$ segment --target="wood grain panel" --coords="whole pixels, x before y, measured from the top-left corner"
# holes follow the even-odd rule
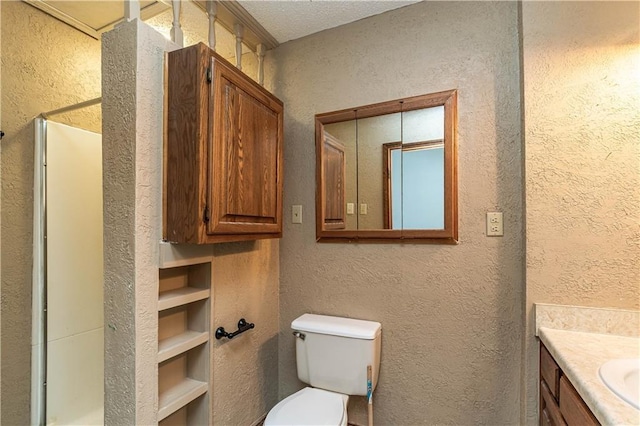
[[[322,155],[323,180],[324,206],[324,219],[325,229],[344,229],[346,225],[346,204],[345,206],[346,181],[345,177],[346,171],[345,147],[339,140],[329,133],[324,132],[324,143]]]
[[[547,384],[552,395],[557,400],[559,392],[560,369],[544,345],[541,344],[540,349],[540,374]]]
[[[261,96],[257,98],[238,87],[226,76],[231,70],[221,70],[220,86],[224,92],[216,96],[216,105],[220,105],[213,119],[220,122],[214,126],[214,134],[212,138],[214,163],[211,184],[213,191],[209,196],[213,201],[214,193],[218,195],[209,229],[210,233],[230,233],[281,232],[281,196],[280,192],[281,158],[280,128],[279,123],[281,112],[273,110],[262,102]]]
[[[277,164],[276,123],[276,116],[270,111],[239,89],[238,96],[239,111],[237,135],[233,140],[233,145],[227,147],[228,161],[227,215],[271,218],[275,220],[276,181],[275,177]]]
[[[562,416],[557,404],[550,391],[543,379],[540,383],[541,403],[542,408],[546,411],[551,424],[557,426],[566,426],[566,423]],[[541,416],[541,422],[545,419]]]
[[[167,107],[165,177],[165,221],[164,238],[169,241],[184,242],[196,242],[200,239],[198,231],[201,219],[201,210],[196,207],[201,205],[206,189],[202,179],[204,171],[196,165],[206,161],[206,152],[202,136],[207,134],[207,121],[199,111],[206,110],[208,98],[202,95],[207,91],[206,82],[203,74],[207,66],[207,59],[201,46],[195,46],[194,48],[178,50],[167,55]]]
[[[197,45],[167,53],[167,99],[163,220],[164,238],[172,242],[201,243],[226,242],[280,237],[282,232],[283,108],[282,102],[201,43]]]
[[[577,392],[566,377],[565,375],[560,378],[559,393],[559,401],[560,411],[566,422],[570,426],[591,426],[600,425],[600,424],[591,412]]]

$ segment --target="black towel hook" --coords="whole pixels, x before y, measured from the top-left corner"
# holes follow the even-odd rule
[[[247,323],[245,319],[241,318],[238,322],[238,328],[235,332],[229,333],[225,331],[224,327],[220,327],[216,329],[215,336],[218,340],[224,337],[231,339],[236,336],[246,331],[255,327],[254,323]]]

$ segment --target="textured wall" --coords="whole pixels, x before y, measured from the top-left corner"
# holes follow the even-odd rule
[[[163,72],[164,55],[169,43],[164,37],[150,27],[136,20],[121,25],[103,36],[103,148],[104,216],[105,368],[105,421],[109,424],[151,424],[156,422],[157,404],[157,364],[151,362],[157,353],[158,316],[157,312],[159,241],[161,237],[162,168]]]
[[[30,335],[33,197],[33,118],[42,112],[100,96],[101,60],[100,42],[93,39],[22,2],[1,2],[2,13],[0,25],[4,42],[1,46],[1,86],[10,89],[1,92],[1,108],[9,113],[3,115],[1,128],[8,134],[2,141],[1,233],[2,293],[2,325],[1,348],[12,348],[2,352],[2,424],[27,424],[29,419],[30,366]],[[245,315],[262,330],[259,338],[245,341],[244,345],[236,345],[230,363],[259,354],[267,361],[251,369],[249,375],[258,387],[248,388],[239,385],[233,392],[220,381],[215,397],[222,406],[236,410],[231,414],[258,418],[276,398],[278,384],[273,379],[277,366],[277,348],[274,342],[277,328],[277,299],[266,295],[268,310]],[[217,283],[235,285],[234,277],[225,278],[225,271],[233,271],[236,264],[271,262],[264,276],[251,281],[252,285],[259,285],[269,294],[277,294],[278,278],[278,249],[270,244],[262,243],[245,254],[235,252],[232,244],[218,273]],[[101,131],[101,108],[97,106],[55,117],[56,121],[94,131]],[[233,316],[244,315],[246,306],[257,306],[261,293],[253,290],[243,303],[236,303],[238,311]],[[245,396],[254,400],[258,391],[263,401],[248,412],[233,402]],[[252,77],[257,76],[255,56],[247,53],[243,58],[245,71]],[[219,355],[215,364],[220,371],[228,368],[225,356]],[[225,296],[216,299],[220,305],[226,305]],[[224,318],[225,323],[234,323],[238,319]],[[14,25],[15,22],[28,22],[30,25]],[[155,210],[159,205],[147,206]],[[162,128],[157,124],[154,131]]]
[[[280,399],[302,386],[295,376],[294,340],[290,333],[290,322],[304,312],[349,316],[380,321],[383,327],[381,376],[374,401],[377,425],[420,424],[514,424],[519,422],[520,349],[523,264],[520,110],[517,3],[510,2],[424,2],[281,45],[269,58],[271,85],[285,104],[285,163],[285,205],[304,205],[304,225],[291,225],[288,214],[280,247]],[[315,242],[314,203],[315,177],[313,116],[317,113],[455,88],[459,90],[459,164],[460,244],[455,246],[395,244],[319,244]],[[485,238],[485,212],[497,209],[505,212],[505,238]],[[353,398],[349,420],[366,425],[363,398]]]
[[[2,424],[27,424],[29,420],[31,310],[33,190],[33,151],[34,143],[33,118],[42,112],[90,99],[100,95],[100,43],[22,2],[2,1],[2,41],[1,49],[2,86],[1,101],[3,113],[1,128],[7,133],[2,142],[2,199],[1,215],[2,230],[1,275],[2,297],[2,374]],[[99,108],[93,108],[74,114],[55,116],[56,121],[100,131]]]
[[[640,147],[638,140],[640,129],[640,2],[523,2],[523,62],[525,113],[526,210],[527,314],[525,394],[527,422],[533,424],[537,415],[537,346],[534,336],[534,321],[532,307],[535,302],[635,309],[640,309]]]
[[[165,39],[147,25],[129,23],[104,36],[104,72],[103,93],[104,129],[105,153],[105,286],[108,296],[106,310],[106,378],[107,394],[105,412],[107,421],[116,424],[130,423],[149,424],[155,420],[157,368],[147,360],[154,358],[157,347],[157,243],[160,237],[161,162],[162,120],[162,61]],[[279,252],[277,240],[260,242],[220,244],[213,247],[213,315],[212,328],[222,325],[231,331],[242,316],[257,325],[255,329],[231,341],[212,342],[213,394],[213,419],[218,424],[251,424],[260,419],[277,401],[277,357]],[[249,408],[237,401],[253,401]]]
[[[255,323],[255,328],[231,340],[224,339],[213,343],[213,407],[213,423],[217,425],[251,425],[268,412],[278,400],[278,323],[279,240],[262,240],[253,242],[214,244],[213,280],[214,296],[213,328],[223,326],[230,331],[235,330],[239,319],[244,318],[249,322]]]

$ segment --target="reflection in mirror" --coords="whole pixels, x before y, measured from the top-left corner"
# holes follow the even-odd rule
[[[346,165],[345,152],[345,147],[340,140],[329,133],[325,132],[323,151],[323,166],[324,181],[325,188],[330,188],[330,190],[324,189],[323,191],[328,195],[325,199],[324,216],[327,229],[345,229],[345,169]]]
[[[316,233],[319,241],[387,241],[456,243],[457,237],[457,185],[455,129],[456,123],[456,90],[316,115],[317,183]]]
[[[343,204],[341,208],[343,226],[340,228],[334,223],[330,229],[357,229],[357,215],[354,214],[357,197],[356,148],[356,120],[347,121],[334,123],[324,126],[324,144],[327,145],[331,140],[335,141],[341,145],[343,149],[344,163],[344,172],[343,170],[344,181],[342,187],[337,190],[325,181],[325,197],[328,201],[325,205],[325,211],[328,205],[333,203],[332,199],[336,197],[335,192],[343,192],[337,196],[343,195]],[[325,162],[322,167],[330,167]]]
[[[357,119],[357,166],[358,186],[357,190],[358,216],[358,230],[369,230],[384,229],[384,182],[382,174],[383,154],[382,146],[387,143],[401,141],[401,113],[395,113]]]
[[[385,179],[384,229],[444,229],[444,146],[442,140],[435,141],[417,142],[405,144],[398,143],[384,144],[384,168],[387,172],[388,179]]]
[[[401,184],[402,188],[399,229],[444,229],[444,125],[445,121],[444,106],[438,106],[410,111],[402,112]]]

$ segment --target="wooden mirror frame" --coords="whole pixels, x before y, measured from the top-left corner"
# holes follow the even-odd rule
[[[315,115],[316,163],[316,238],[318,242],[333,242],[338,243],[351,242],[374,243],[378,242],[456,244],[458,239],[457,167],[457,90],[451,90],[442,92],[396,100]],[[331,224],[325,224],[325,208],[327,201],[325,195],[325,180],[323,164],[323,137],[325,125],[340,122],[433,107],[444,106],[444,229],[428,229],[424,230],[412,229],[395,230],[391,229],[359,230],[336,229]]]

